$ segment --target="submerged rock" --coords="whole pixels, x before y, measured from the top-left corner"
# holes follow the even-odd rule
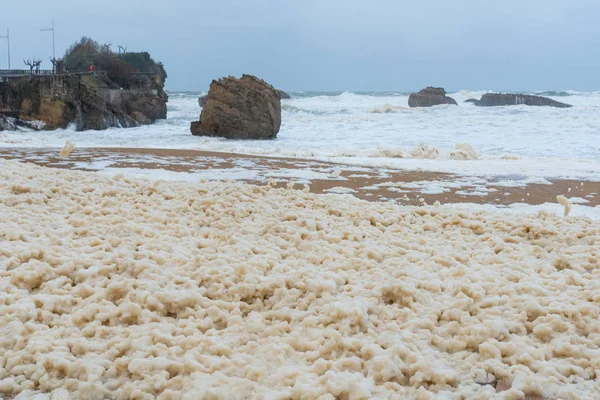
[[[568,108],[573,106],[570,104],[562,103],[546,97],[531,95],[514,94],[492,93],[487,93],[482,96],[481,100],[471,99],[465,101],[473,103],[477,106],[487,107],[498,106],[522,105],[535,106],[548,106],[562,108]]]
[[[222,78],[211,83],[208,95],[200,116],[200,122],[192,122],[190,129],[192,134],[202,136],[214,136],[232,139],[274,139],[279,131],[281,123],[281,108],[279,92],[269,84],[260,79],[250,75],[243,75],[240,79],[233,77]]]
[[[445,90],[442,88],[428,87],[416,93],[412,93],[409,97],[408,103],[410,107],[429,107],[437,105],[446,104],[450,104],[457,105],[455,100],[447,96]]]
[[[280,97],[282,100],[285,99],[291,99],[291,96],[285,92],[281,90],[276,90],[279,92],[280,96]]]

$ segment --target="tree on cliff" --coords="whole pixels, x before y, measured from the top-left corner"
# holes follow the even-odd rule
[[[162,63],[154,61],[148,52],[124,52],[120,54],[115,53],[110,49],[110,45],[102,45],[90,38],[84,37],[68,48],[63,58],[65,67],[74,72],[81,71],[79,72],[88,71],[90,65],[94,65],[96,71],[106,72],[110,79],[122,87],[127,88],[131,76],[136,73],[147,73],[159,77],[162,86],[167,78],[167,74]]]
[[[34,59],[32,60],[23,60],[24,64],[30,67],[30,72],[33,72],[34,68],[39,71],[39,67],[42,61],[38,59]]]

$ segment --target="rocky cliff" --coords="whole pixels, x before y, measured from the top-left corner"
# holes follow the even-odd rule
[[[20,122],[24,122],[37,129],[49,130],[66,127],[74,123],[77,130],[101,130],[113,127],[132,127],[166,118],[166,104],[168,97],[163,89],[164,81],[159,77],[148,74],[132,74],[128,79],[126,90],[112,81],[104,73],[80,73],[48,76],[27,76],[6,81],[0,85],[0,114],[9,114]]]

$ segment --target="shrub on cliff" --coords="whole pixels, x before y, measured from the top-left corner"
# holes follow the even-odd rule
[[[166,72],[162,63],[154,61],[148,52],[126,52],[119,54],[112,51],[109,45],[102,45],[90,38],[84,37],[68,48],[63,59],[65,67],[72,72],[84,72],[89,70],[89,66],[93,65],[96,71],[101,71],[106,72],[110,79],[123,88],[129,88],[131,81],[130,77],[136,73],[148,73],[159,77],[161,87],[163,86],[167,76]]]

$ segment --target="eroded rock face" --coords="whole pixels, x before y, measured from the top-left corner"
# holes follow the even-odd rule
[[[0,108],[16,111],[19,122],[34,129],[48,130],[66,127],[72,123],[79,130],[100,130],[112,127],[134,127],[142,123],[150,123],[166,118],[168,97],[162,88],[163,83],[155,80],[148,76],[133,76],[128,89],[122,89],[116,85],[103,73],[95,74],[79,74],[52,76],[32,76],[10,81],[1,87],[2,94]]]
[[[193,135],[222,137],[230,139],[274,139],[279,131],[281,123],[281,109],[279,92],[269,84],[260,79],[250,75],[243,75],[240,79],[233,77],[222,78],[211,83],[208,95],[200,116],[200,121],[192,123],[190,129]]]
[[[205,95],[198,98],[198,100],[199,106],[203,108],[206,103],[208,99],[208,95]],[[282,100],[287,99],[291,99],[291,96],[285,92],[281,90],[276,90],[279,92],[281,101]]]
[[[408,103],[410,107],[428,107],[445,104],[450,104],[457,105],[455,100],[447,96],[445,90],[442,88],[428,87],[416,93],[411,94],[409,98]]]
[[[548,106],[562,108],[573,107],[568,104],[559,102],[552,99],[540,96],[515,94],[491,93],[487,93],[482,96],[481,100],[471,99],[466,100],[466,102],[471,102],[478,106],[486,107],[497,106],[523,105],[534,106]]]

